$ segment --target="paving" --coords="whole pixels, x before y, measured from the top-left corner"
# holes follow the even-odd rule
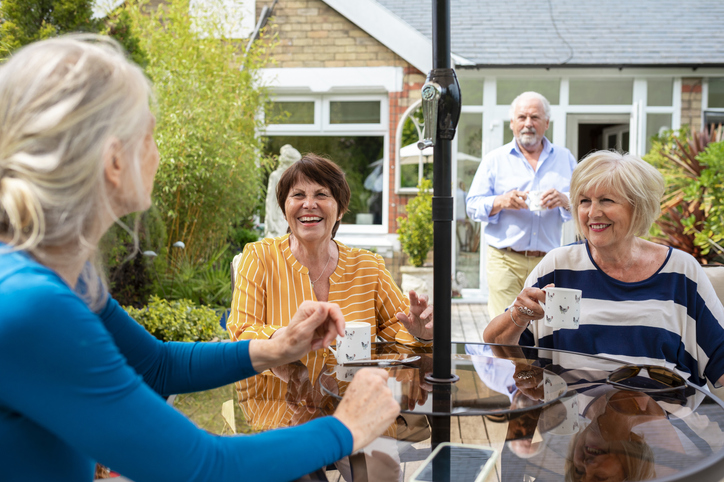
[[[451,341],[458,342],[483,342],[482,334],[489,321],[488,310],[487,304],[471,304],[453,303],[451,306]]]

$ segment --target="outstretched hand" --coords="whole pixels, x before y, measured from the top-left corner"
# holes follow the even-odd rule
[[[253,367],[258,372],[283,364],[298,360],[311,351],[329,346],[338,334],[343,334],[345,322],[342,312],[336,304],[323,302],[304,301],[300,306],[287,327],[278,330],[270,340],[254,340],[250,343],[249,352]]]
[[[414,337],[424,340],[433,340],[433,306],[427,303],[428,299],[428,295],[418,295],[412,289],[409,293],[410,305],[409,315],[403,312],[396,313],[396,317]]]

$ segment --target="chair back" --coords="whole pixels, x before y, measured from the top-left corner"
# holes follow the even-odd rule
[[[235,285],[235,276],[242,258],[242,253],[240,253],[235,256],[231,262],[231,267],[230,271],[231,283],[232,295]]]
[[[702,267],[705,273],[711,282],[717,295],[717,296],[724,305],[724,266],[718,265],[703,265]]]

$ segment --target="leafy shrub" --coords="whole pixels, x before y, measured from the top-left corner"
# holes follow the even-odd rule
[[[199,306],[187,299],[168,301],[153,295],[149,304],[144,308],[124,307],[130,316],[143,326],[155,337],[163,341],[183,341],[187,342],[202,341],[208,341],[218,338],[226,338],[226,333],[219,324],[219,315],[212,309],[206,306]]]
[[[225,28],[215,15],[190,15],[188,0],[170,0],[161,2],[154,11],[147,0],[126,1],[126,7],[139,38],[139,46],[146,53],[148,61],[146,71],[154,82],[157,111],[156,138],[160,155],[160,163],[156,178],[154,194],[167,228],[169,248],[172,241],[183,240],[186,245],[185,254],[193,259],[207,257],[227,239],[229,225],[247,218],[259,204],[259,174],[256,163],[261,149],[261,141],[257,133],[263,122],[257,115],[267,98],[258,76],[268,44],[256,41],[246,55],[237,42],[222,39]],[[221,0],[195,3],[213,9],[224,4]]]
[[[662,213],[650,233],[652,240],[684,251],[692,255],[702,264],[722,261],[721,257],[724,252],[720,245],[723,233],[721,188],[724,181],[721,169],[724,163],[721,146],[717,145],[722,134],[717,130],[704,130],[700,133],[691,133],[686,127],[676,131],[668,131],[664,135],[652,138],[652,149],[644,158],[661,172],[666,181],[666,190],[661,206]]]
[[[226,256],[229,246],[225,245],[212,253],[208,259],[192,260],[189,256],[184,254],[170,260],[169,269],[161,280],[160,292],[156,291],[156,295],[161,294],[170,299],[187,299],[197,304],[210,306],[214,308],[225,309],[230,307],[232,291],[230,275],[230,264]]]
[[[155,258],[143,257],[140,252],[134,254],[135,246],[132,236],[120,226],[115,224],[106,232],[100,244],[101,255],[106,268],[110,291],[118,302],[124,305],[132,305],[138,307],[145,305],[158,279],[156,273],[164,271],[165,257],[165,228],[157,208],[153,207],[145,213],[126,216],[122,220],[125,224],[133,229],[138,221],[139,251],[155,251],[159,255]]]
[[[410,263],[416,267],[421,267],[424,263],[430,250],[432,249],[434,241],[432,215],[432,195],[430,191],[432,187],[431,181],[423,178],[418,185],[419,193],[406,205],[407,218],[397,217],[399,227],[397,231],[403,252],[409,256]]]

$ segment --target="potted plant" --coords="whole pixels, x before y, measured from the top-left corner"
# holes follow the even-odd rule
[[[397,219],[399,227],[397,231],[401,245],[402,251],[408,255],[408,260],[412,266],[405,266],[401,267],[402,277],[402,291],[408,293],[411,289],[420,294],[427,294],[432,303],[433,285],[433,268],[423,266],[428,255],[433,246],[434,238],[433,234],[431,181],[423,178],[418,185],[418,194],[406,205],[407,217],[401,217]]]

